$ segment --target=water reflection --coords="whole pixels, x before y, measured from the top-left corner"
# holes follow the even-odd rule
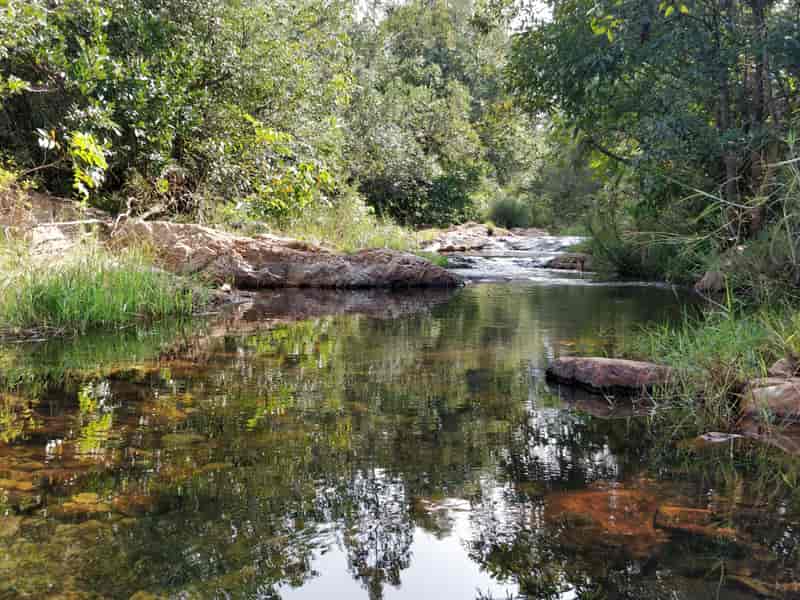
[[[644,321],[677,316],[681,305],[670,290],[651,288],[500,286],[471,286],[452,295],[396,296],[393,319],[380,318],[381,294],[357,297],[331,292],[314,297],[282,296],[253,298],[234,313],[197,328],[83,341],[75,344],[3,349],[3,361],[15,367],[13,397],[26,407],[24,432],[0,448],[1,519],[0,524],[0,597],[129,598],[138,592],[177,598],[507,598],[708,598],[723,584],[726,598],[753,597],[746,584],[771,575],[771,589],[787,595],[797,561],[798,534],[790,504],[784,514],[759,515],[763,525],[755,529],[741,509],[748,483],[659,480],[647,421],[586,395],[568,396],[548,387],[540,376],[549,359],[562,353],[609,353]],[[658,525],[654,515],[666,504],[703,511],[691,535],[681,521]],[[300,303],[303,320],[291,322],[291,307]],[[348,307],[326,317],[320,306]]]

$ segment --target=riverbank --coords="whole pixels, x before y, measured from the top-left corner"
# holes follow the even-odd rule
[[[616,357],[569,357],[555,360],[548,366],[548,376],[560,386],[577,386],[612,399],[621,406],[651,406],[654,423],[658,422],[663,444],[686,444],[688,439],[704,446],[746,438],[768,446],[773,446],[790,455],[800,456],[800,345],[796,337],[800,324],[800,312],[790,306],[747,311],[709,311],[687,315],[676,322],[649,325],[616,349]]]
[[[114,217],[95,209],[86,209],[70,201],[12,187],[5,190],[0,203],[0,222],[7,234],[0,250],[3,274],[0,283],[0,331],[4,336],[24,337],[83,332],[96,327],[123,327],[133,323],[169,317],[185,318],[209,308],[211,300],[217,304],[229,301],[231,288],[254,289],[295,287],[360,289],[365,288],[458,287],[462,280],[425,257],[389,248],[353,249],[348,253],[299,240],[263,233],[250,236],[196,224]]]
[[[800,345],[797,335],[800,324],[800,313],[795,307],[781,306],[747,310],[710,311],[699,317],[687,317],[681,323],[647,328],[636,340],[629,352],[633,355],[657,361],[670,367],[674,374],[669,384],[656,391],[656,401],[669,399],[691,418],[678,424],[687,431],[703,433],[711,431],[765,433],[782,429],[792,429],[800,423],[800,389],[795,378],[799,370]]]

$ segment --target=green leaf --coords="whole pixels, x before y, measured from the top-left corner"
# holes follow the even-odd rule
[[[670,6],[668,7],[667,7],[664,14],[665,14],[665,17],[670,17],[674,12],[675,8],[674,6]]]

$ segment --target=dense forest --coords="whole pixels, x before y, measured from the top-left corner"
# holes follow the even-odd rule
[[[0,142],[5,175],[107,210],[137,214],[152,212],[236,226],[255,221],[293,232],[332,217],[369,229],[378,221],[416,228],[486,220],[502,225],[592,232],[594,252],[622,274],[691,282],[707,271],[725,271],[748,294],[770,293],[800,280],[797,154],[794,135],[800,109],[800,3],[762,0],[707,2],[569,0],[539,3],[504,0],[443,0],[402,2],[210,0],[66,0],[9,0],[0,7]]]
[[[9,2],[3,10],[3,110],[0,137],[8,161],[55,193],[72,194],[104,207],[120,210],[131,197],[139,211],[161,202],[173,213],[211,213],[228,204],[257,219],[286,220],[312,206],[365,200],[378,214],[408,225],[455,223],[477,217],[490,199],[528,187],[539,137],[533,119],[511,99],[504,72],[510,38],[505,29],[481,18],[472,2],[365,6],[346,1],[258,2],[124,1],[116,2]]]

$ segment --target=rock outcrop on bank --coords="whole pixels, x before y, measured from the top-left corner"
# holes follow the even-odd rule
[[[215,283],[228,283],[243,289],[286,288],[308,287],[313,288],[371,288],[454,287],[461,285],[461,278],[413,254],[385,249],[364,250],[350,255],[339,254],[305,242],[268,235],[245,237],[199,225],[164,222],[131,221],[120,227],[113,237],[113,244],[146,244],[154,249],[163,268],[178,275],[196,275]]]
[[[480,252],[505,247],[511,240],[517,237],[508,230],[497,227],[492,227],[475,223],[467,223],[462,225],[454,226],[437,234],[434,238],[424,244],[424,250],[431,252],[447,253]]]
[[[750,381],[741,399],[741,414],[743,418],[778,423],[800,423],[800,378],[796,377],[783,378],[769,377]]]
[[[665,383],[669,380],[672,371],[668,367],[646,362],[600,357],[566,357],[554,360],[547,369],[547,375],[551,380],[584,387],[594,391],[618,391],[631,393],[640,392]]]

